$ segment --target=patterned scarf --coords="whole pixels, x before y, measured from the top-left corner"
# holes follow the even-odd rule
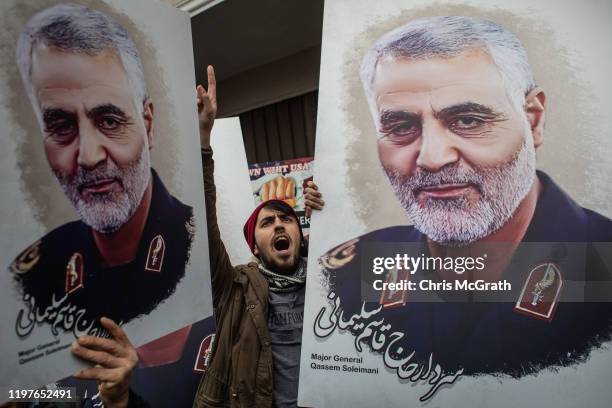
[[[306,258],[300,258],[297,268],[291,275],[282,275],[271,271],[263,266],[263,265],[260,261],[258,264],[259,269],[268,282],[270,291],[277,292],[290,292],[295,290],[304,285],[306,278],[306,264],[307,266]]]

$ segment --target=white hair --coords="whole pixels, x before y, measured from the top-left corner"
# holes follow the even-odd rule
[[[375,109],[372,88],[378,62],[383,58],[407,59],[452,58],[472,49],[481,49],[491,57],[503,80],[508,95],[516,110],[521,111],[524,107],[526,94],[536,86],[524,47],[515,35],[497,23],[479,18],[458,16],[444,16],[414,20],[383,35],[376,42],[366,53],[362,61],[360,72],[362,82],[372,113]]]
[[[73,4],[60,4],[43,10],[31,17],[17,41],[16,60],[25,88],[39,120],[41,115],[31,82],[32,60],[32,53],[35,46],[39,43],[67,52],[80,54],[97,55],[107,50],[113,50],[120,59],[134,94],[134,102],[138,111],[142,113],[144,103],[148,96],[142,63],[138,50],[126,31],[115,19],[103,13],[81,5]]]

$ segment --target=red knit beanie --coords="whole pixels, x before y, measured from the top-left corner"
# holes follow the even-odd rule
[[[286,213],[295,217],[298,222],[298,226],[300,231],[300,235],[303,242],[303,236],[301,227],[297,215],[291,206],[281,200],[274,199],[263,202],[256,207],[247,220],[243,228],[244,237],[252,253],[254,253],[255,245],[255,233],[257,217],[262,209],[272,203],[277,203],[286,209]]]

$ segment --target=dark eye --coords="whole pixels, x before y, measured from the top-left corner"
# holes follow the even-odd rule
[[[476,117],[467,116],[461,117],[457,119],[451,123],[451,129],[462,130],[470,130],[475,129],[481,126],[485,122],[481,119]]]
[[[411,121],[407,122],[402,122],[394,124],[386,125],[384,127],[381,131],[385,138],[393,142],[404,143],[410,143],[416,139],[421,133],[421,124]]]
[[[292,217],[288,216],[289,215],[285,215],[281,217],[281,220],[284,222],[290,222],[292,221]]]
[[[51,122],[46,124],[45,128],[45,132],[47,132],[52,139],[61,143],[68,143],[75,137],[78,132],[78,126],[76,122],[72,120],[67,119],[65,120],[59,120]]]
[[[412,123],[404,123],[393,126],[390,130],[390,133],[401,136],[408,135],[412,135],[420,131],[420,127],[416,124]]]
[[[105,116],[101,118],[97,121],[97,125],[101,130],[106,131],[113,131],[118,129],[123,123],[122,121],[117,118],[113,116]]]

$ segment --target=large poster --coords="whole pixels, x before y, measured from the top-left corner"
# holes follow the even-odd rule
[[[247,263],[253,255],[250,250],[244,238],[243,229],[244,224],[251,214],[255,207],[252,197],[250,179],[248,174],[249,168],[247,161],[239,117],[229,117],[231,118],[216,119],[213,128],[211,138],[211,146],[214,152],[215,170],[215,181],[217,196],[217,215],[219,227],[224,244],[230,258],[232,265],[237,265]]]
[[[305,215],[304,191],[308,181],[312,181],[313,163],[313,157],[302,158],[253,164],[249,165],[249,174],[251,179],[254,199],[256,205],[271,199],[279,199],[284,201],[292,207],[297,214],[304,236],[309,237],[310,218]]]
[[[211,317],[179,330],[138,348],[140,363],[131,382],[132,390],[155,407],[187,407],[192,405],[201,377],[205,375],[214,337],[214,318]],[[243,222],[255,208],[251,198],[251,189],[239,118],[232,117],[215,120],[211,138],[211,145],[214,151],[217,218],[223,239],[232,263],[236,265],[247,262],[252,255],[242,233]],[[89,401],[95,406],[101,402],[96,382],[66,379],[56,384],[61,387],[75,387],[84,407]]]
[[[1,401],[7,396],[6,389],[40,387],[74,372],[84,364],[72,356],[68,349],[77,336],[88,334],[106,336],[98,320],[104,315],[120,323],[136,347],[212,315],[202,176],[196,112],[193,96],[195,87],[189,16],[167,5],[142,0],[129,2],[113,1],[10,1],[2,3],[0,120],[1,182],[2,200],[0,212],[3,229],[0,245],[5,272],[0,274],[2,337]],[[179,354],[188,338],[186,328],[173,344]],[[143,364],[160,365],[153,356]]]
[[[452,1],[432,3],[424,0],[378,1],[327,0],[325,5],[314,178],[327,205],[312,217],[299,396],[299,406],[332,407],[338,406],[543,407],[607,407],[612,397],[611,301],[612,259],[612,189],[607,176],[612,170],[612,128],[610,71],[612,67],[611,28],[605,21],[612,11],[609,2]]]

